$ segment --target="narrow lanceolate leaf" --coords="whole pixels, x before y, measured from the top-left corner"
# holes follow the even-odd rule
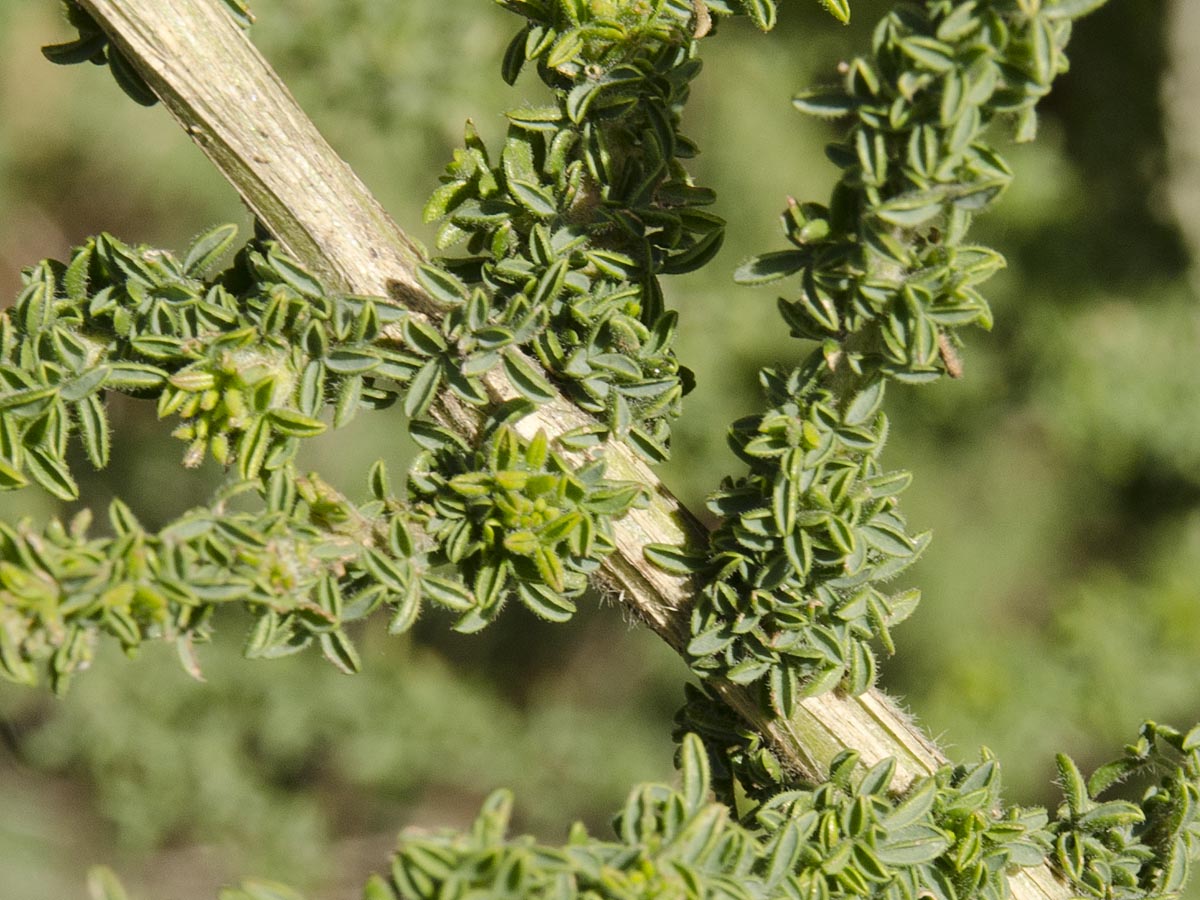
[[[522,180],[511,180],[508,185],[510,194],[526,209],[538,217],[547,218],[553,216],[557,210],[554,197],[551,193],[540,186]]]
[[[709,782],[710,778],[707,752],[701,740],[694,735],[690,734],[684,737],[680,747],[680,768],[683,784],[683,797],[688,811],[693,814],[699,811],[708,800]]]
[[[839,21],[844,24],[849,24],[851,13],[848,0],[821,0],[822,5]]]
[[[78,498],[79,494],[77,486],[64,462],[39,448],[33,448],[26,451],[25,458],[26,469],[33,480],[54,496],[66,501],[72,501]]]
[[[740,0],[742,7],[757,27],[764,31],[769,31],[776,25],[777,11],[775,0]]]
[[[673,574],[688,575],[698,574],[703,571],[708,561],[704,555],[678,547],[662,544],[649,544],[642,550],[646,559],[662,570]]]
[[[514,387],[527,399],[538,404],[550,403],[557,395],[557,391],[519,354],[506,352],[503,356],[504,370]]]
[[[826,89],[807,91],[796,95],[792,101],[794,106],[801,112],[823,118],[838,118],[852,112],[857,108],[858,102],[855,98],[838,89]]]
[[[1097,10],[1109,0],[1050,0],[1043,6],[1042,15],[1050,19],[1073,19],[1080,18]]]
[[[810,253],[799,250],[784,250],[760,255],[751,259],[737,268],[734,273],[734,279],[738,284],[747,285],[764,284],[799,272],[811,257]]]
[[[467,290],[465,285],[456,277],[443,269],[423,263],[417,270],[417,279],[431,297],[447,306],[456,306],[465,302],[467,298]]]
[[[183,264],[184,271],[190,276],[201,277],[212,267],[229,248],[237,236],[238,228],[233,224],[226,224],[215,227],[196,238],[186,254]]]
[[[439,359],[430,359],[418,370],[409,384],[405,398],[404,407],[405,414],[410,418],[416,418],[424,414],[435,398],[442,375],[442,367]]]
[[[361,663],[357,652],[349,638],[341,630],[331,632],[321,633],[319,639],[323,655],[345,674],[357,674],[361,668]]]
[[[292,410],[284,408],[272,409],[268,414],[272,427],[279,433],[286,436],[303,438],[312,437],[323,433],[326,429],[325,423],[319,420]]]

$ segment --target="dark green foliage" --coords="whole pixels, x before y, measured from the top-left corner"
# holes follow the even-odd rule
[[[844,139],[829,146],[828,155],[844,172],[827,205],[791,202],[783,217],[785,233],[795,248],[753,259],[738,271],[742,283],[759,283],[798,273],[802,279],[800,295],[780,300],[780,310],[795,336],[819,340],[830,367],[877,371],[905,381],[926,381],[942,373],[962,374],[953,332],[964,325],[992,326],[992,312],[976,287],[1005,263],[997,252],[965,242],[970,222],[1002,193],[1012,177],[1008,166],[982,136],[999,116],[1015,116],[1018,140],[1031,140],[1037,131],[1035,105],[1067,63],[1064,51],[1073,20],[1100,3],[1046,2],[1039,7],[1007,0],[955,2],[931,0],[922,6],[902,4],[875,29],[872,55],[844,63],[842,84],[798,95],[795,104],[801,111],[832,118],[849,117],[854,121]]]
[[[327,426],[319,417],[328,403],[335,406],[334,424],[345,422],[361,405],[382,406],[395,400],[395,383],[407,381],[422,362],[419,356],[399,351],[381,330],[407,317],[405,312],[370,299],[327,295],[315,279],[271,244],[250,245],[220,277],[205,279],[203,273],[234,238],[231,225],[200,236],[183,262],[163,251],[126,245],[105,234],[76,249],[68,263],[46,261],[25,273],[26,288],[0,320],[0,472],[3,488],[26,485],[25,473],[55,495],[72,500],[78,492],[66,463],[68,437],[77,432],[92,464],[101,468],[108,462],[108,425],[102,399],[106,390],[157,399],[159,416],[177,415],[184,420],[174,434],[189,443],[184,464],[197,466],[208,451],[222,464],[236,463],[243,478],[280,467],[293,457],[299,440],[321,433]]]
[[[855,695],[869,689],[877,673],[870,640],[892,649],[889,627],[910,616],[919,596],[914,590],[888,596],[877,586],[915,561],[929,537],[909,537],[893,497],[908,484],[906,473],[886,473],[876,459],[886,436],[886,418],[875,417],[887,378],[916,383],[962,373],[953,331],[965,324],[991,325],[991,312],[975,287],[1005,262],[996,252],[964,243],[973,216],[993,201],[1009,181],[1008,166],[980,137],[999,113],[1019,115],[1019,138],[1032,139],[1036,129],[1034,106],[1067,63],[1063,52],[1072,20],[1092,5],[1050,2],[1033,14],[1017,3],[931,0],[922,7],[902,4],[875,28],[873,56],[846,62],[843,86],[801,94],[795,105],[814,115],[855,118],[844,142],[830,145],[829,157],[845,171],[828,206],[790,201],[783,226],[795,249],[759,256],[739,268],[739,281],[753,285],[800,273],[801,295],[779,303],[792,334],[821,344],[787,381],[768,369],[763,372],[771,410],[734,426],[732,444],[752,471],[713,496],[709,507],[724,519],[711,540],[706,562],[684,567],[709,576],[692,615],[690,653],[697,671],[745,684],[765,679],[772,709],[787,717],[799,698],[839,686]],[[661,566],[668,548],[651,548]]]
[[[499,160],[494,161],[472,126],[425,210],[426,221],[443,220],[436,243],[443,249],[465,240],[470,257],[442,262],[471,286],[481,285],[489,295],[490,310],[474,331],[488,351],[525,342],[572,399],[604,423],[586,437],[591,442],[612,434],[655,462],[666,457],[670,424],[690,383],[671,350],[676,316],[664,310],[658,275],[690,271],[712,258],[722,241],[723,221],[700,208],[713,202],[713,192],[694,185],[681,163],[697,151],[678,130],[690,80],[699,73],[691,4],[513,3],[504,4],[530,19],[508,47],[504,75],[511,83],[529,63],[553,92],[554,105],[509,109],[509,130]]]
[[[693,610],[690,651],[696,671],[745,684],[767,678],[771,704],[781,716],[789,716],[798,698],[842,684],[856,694],[873,684],[876,665],[868,641],[878,640],[891,651],[890,627],[908,617],[919,599],[916,591],[887,594],[880,586],[912,563],[928,543],[928,534],[910,536],[896,508],[896,496],[912,480],[906,472],[886,472],[878,461],[887,434],[887,420],[880,410],[884,383],[877,379],[840,410],[830,392],[818,386],[819,373],[810,369],[785,376],[765,369],[761,376],[769,406],[767,412],[735,424],[730,438],[734,451],[751,466],[749,474],[712,495],[708,507],[724,521],[713,537],[706,583]]]

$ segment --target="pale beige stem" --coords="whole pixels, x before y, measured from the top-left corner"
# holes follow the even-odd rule
[[[156,92],[179,123],[225,175],[264,224],[302,261],[340,288],[354,293],[386,296],[422,312],[436,309],[413,276],[420,254],[354,174],[320,136],[267,63],[234,24],[218,0],[80,0]],[[932,742],[877,690],[856,698],[830,694],[807,700],[790,722],[773,718],[761,708],[753,691],[727,684],[719,686],[725,700],[770,740],[784,761],[804,773],[819,774],[838,751],[853,747],[869,765],[887,756],[897,757],[900,783],[930,772],[944,761]],[[689,580],[669,575],[646,562],[642,549],[650,543],[702,546],[706,539],[703,528],[650,470],[623,445],[613,443],[604,448],[610,477],[637,481],[650,488],[650,507],[632,512],[617,524],[617,550],[604,565],[605,580],[630,608],[677,651],[686,646],[693,587]],[[552,434],[593,423],[592,418],[561,396],[521,422],[519,429],[528,436],[543,428]],[[1070,891],[1045,867],[1019,874],[1013,882],[1019,900],[1070,897]],[[470,434],[476,427],[476,414],[444,401],[437,412],[443,422]],[[502,374],[495,372],[486,377],[487,390],[496,400],[517,396]]]

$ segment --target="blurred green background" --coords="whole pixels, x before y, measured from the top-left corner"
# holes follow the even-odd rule
[[[912,525],[935,530],[935,543],[911,578],[926,591],[922,610],[898,632],[899,655],[884,666],[883,682],[960,759],[986,744],[1002,757],[1012,800],[1052,803],[1053,751],[1063,748],[1091,767],[1119,749],[1146,716],[1188,725],[1200,718],[1200,348],[1195,259],[1200,243],[1200,11],[1196,0],[1115,0],[1076,29],[1072,70],[1046,104],[1040,141],[1010,151],[1018,180],[998,211],[978,223],[980,238],[1007,253],[1011,267],[988,287],[998,317],[995,333],[970,335],[965,380],[893,393],[892,463],[917,473],[904,505]],[[191,682],[165,647],[132,661],[106,656],[62,700],[0,684],[0,900],[81,898],[86,867],[108,861],[143,898],[200,899],[243,874],[281,877],[329,900],[354,897],[367,872],[382,866],[400,826],[466,823],[491,787],[515,788],[520,827],[556,841],[577,817],[601,830],[632,783],[672,777],[670,723],[687,671],[651,634],[632,628],[614,602],[599,602],[570,626],[548,627],[515,609],[481,637],[456,637],[433,615],[408,639],[387,638],[378,622],[359,635],[366,672],[348,679],[311,654],[273,662],[244,662],[237,653],[244,626],[231,615],[201,656],[208,683]],[[701,182],[717,188],[730,235],[714,265],[666,286],[682,318],[682,358],[699,373],[665,478],[694,503],[735,466],[723,440],[725,423],[757,407],[756,367],[797,361],[804,352],[776,321],[772,291],[734,288],[729,274],[746,255],[781,246],[776,217],[787,195],[823,200],[835,174],[820,150],[832,131],[791,111],[791,93],[829,76],[838,59],[865,46],[883,0],[855,0],[855,25],[842,29],[811,2],[786,3],[779,31],[764,37],[740,23],[705,44],[706,62],[686,123],[704,151],[695,168]],[[0,0],[0,298],[15,295],[19,269],[103,229],[133,241],[178,248],[210,222],[246,219],[237,198],[162,111],[134,107],[101,69],[51,67],[37,48],[68,36],[51,0]],[[507,89],[495,75],[515,19],[482,0],[259,0],[253,37],[327,136],[403,224],[425,239],[418,212],[470,116],[493,139],[503,132],[502,110],[529,97],[529,82]],[[83,478],[85,502],[99,507],[117,490],[150,525],[204,500],[222,473],[179,469],[181,450],[143,405],[118,406],[113,469]],[[385,411],[312,443],[305,462],[356,496],[364,496],[366,465],[379,455],[403,465],[402,421]],[[55,504],[32,490],[0,499],[4,517],[55,515]]]

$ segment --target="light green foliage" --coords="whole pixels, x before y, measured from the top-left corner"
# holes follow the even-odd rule
[[[114,538],[90,538],[86,514],[64,526],[0,528],[0,670],[13,681],[34,682],[41,666],[60,692],[108,634],[130,652],[150,637],[174,640],[194,675],[193,643],[206,638],[215,609],[236,604],[250,612],[249,656],[284,656],[313,643],[347,673],[360,665],[343,625],[388,605],[393,633],[410,629],[426,600],[451,610],[464,633],[487,626],[511,597],[549,621],[565,621],[613,543],[613,522],[646,499],[642,487],[604,478],[604,440],[622,440],[651,462],[667,458],[670,425],[692,380],[674,356],[675,315],[665,310],[658,276],[694,270],[720,250],[724,222],[702,209],[716,199],[682,168],[697,149],[678,129],[713,14],[744,13],[764,31],[776,24],[773,0],[500,0],[527,20],[504,57],[505,81],[534,66],[553,102],[510,109],[504,147],[495,159],[472,125],[426,210],[441,250],[465,242],[468,256],[431,261],[417,275],[437,309],[422,317],[378,299],[333,296],[268,241],[251,242],[226,273],[203,277],[234,237],[225,227],[201,236],[184,260],[102,236],[29,272],[17,306],[3,318],[0,474],[11,488],[32,479],[66,500],[78,494],[66,461],[67,438],[77,432],[95,466],[109,461],[103,390],[157,397],[160,416],[179,414],[189,462],[237,463],[240,479],[212,504],[150,534],[119,501],[110,508]],[[910,479],[881,465],[889,422],[880,409],[887,379],[919,383],[962,374],[956,329],[993,320],[977,286],[1005,264],[996,252],[965,242],[970,221],[1008,187],[1010,168],[982,137],[995,118],[1013,116],[1020,140],[1036,135],[1035,105],[1065,66],[1071,23],[1103,0],[933,0],[895,8],[875,30],[872,56],[844,63],[843,84],[797,97],[800,110],[853,123],[828,152],[842,174],[828,205],[790,202],[783,223],[793,249],[754,258],[738,271],[747,284],[800,275],[799,293],[779,302],[790,332],[820,345],[798,369],[761,371],[768,409],[735,424],[730,443],[750,471],[713,494],[709,508],[722,518],[707,549],[648,546],[646,556],[667,571],[698,576],[688,656],[702,678],[761,684],[763,713],[787,717],[806,694],[866,691],[877,676],[873,640],[893,651],[890,629],[914,610],[917,592],[882,587],[920,555],[928,536],[910,535],[894,499]],[[898,787],[890,758],[864,772],[851,748],[836,756],[823,779],[801,781],[705,686],[692,689],[679,719],[682,792],[657,784],[634,789],[607,842],[576,828],[562,849],[507,835],[512,798],[495,793],[470,831],[404,834],[389,875],[367,883],[368,900],[472,897],[1004,900],[1014,871],[1049,861],[1082,893],[1110,900],[1177,894],[1200,836],[1200,737],[1149,723],[1123,757],[1085,780],[1067,756],[1058,761],[1066,801],[1055,816],[1001,805],[998,763],[989,755]],[[381,407],[400,397],[421,453],[398,497],[381,463],[370,473],[371,501],[358,507],[292,464],[300,439],[346,421],[360,405]],[[106,61],[126,92],[147,101],[145,86],[89,19],[68,3],[80,40],[47,52],[59,61]],[[560,390],[596,418],[595,426],[522,440],[513,425]],[[428,421],[443,391],[478,409],[481,429],[470,441]],[[221,900],[296,900],[290,887],[250,881]],[[1128,776],[1153,781],[1138,804],[1099,796]],[[481,379],[499,369],[521,398],[497,404]],[[124,900],[112,873],[96,871],[90,886],[100,900]],[[842,0],[823,2],[839,20],[850,16]]]
[[[944,766],[934,776],[913,782],[900,800],[888,797],[884,788],[893,782],[888,760],[866,774],[855,774],[855,754],[842,754],[830,768],[830,781],[811,790],[796,791],[760,735],[746,728],[712,693],[689,687],[688,700],[677,718],[677,733],[693,730],[702,737],[713,767],[715,795],[736,809],[772,810],[789,805],[792,813],[822,806],[838,824],[815,828],[825,841],[819,859],[847,859],[842,888],[860,896],[911,897],[924,890],[940,898],[1007,895],[1005,878],[1013,866],[1034,866],[1049,854],[1077,890],[1100,899],[1178,894],[1186,880],[1200,832],[1197,802],[1200,790],[1200,727],[1186,734],[1169,727],[1148,722],[1122,756],[1102,766],[1085,780],[1069,756],[1058,756],[1059,779],[1065,800],[1052,819],[1039,809],[1002,808],[999,763],[986,750],[978,766]],[[1138,803],[1099,797],[1130,777],[1149,782]],[[880,863],[911,866],[881,878]],[[852,821],[851,849],[840,845]],[[855,800],[864,793],[871,795],[871,807]]]
[[[1127,747],[1123,756],[1097,770],[1086,782],[1071,759],[1060,754],[1058,761],[1060,781],[1066,799],[1051,830],[1055,835],[1055,858],[1061,870],[1079,889],[1096,898],[1127,898],[1176,894],[1184,887],[1200,836],[1200,727],[1185,734],[1170,727],[1146,722],[1135,742]],[[1133,776],[1151,780],[1138,805],[1119,800],[1101,802],[1096,799],[1113,785]]]
[[[1123,802],[1091,803],[1072,763],[1063,758],[1069,809],[1083,822],[1061,817],[1048,829],[1045,811],[1012,809],[999,814],[1000,765],[985,753],[979,764],[946,767],[912,784],[900,797],[890,792],[894,763],[885,761],[863,773],[854,752],[840,753],[830,765],[828,780],[818,786],[762,789],[764,799],[736,820],[731,818],[732,796],[710,803],[709,746],[692,733],[683,737],[680,752],[682,790],[648,784],[635,790],[614,822],[616,841],[595,841],[578,825],[563,848],[542,846],[532,839],[507,837],[513,798],[504,791],[491,795],[469,832],[404,833],[387,878],[374,876],[363,893],[366,900],[414,900],[449,897],[592,898],[723,898],[741,900],[860,897],[893,900],[1007,897],[1009,874],[1040,863],[1056,838],[1060,858],[1085,833],[1093,855],[1081,884],[1096,897],[1142,896],[1170,886],[1199,831],[1194,820],[1195,783],[1182,778],[1151,789],[1142,807]],[[1169,729],[1147,724],[1137,746],[1092,776],[1093,791],[1149,762],[1160,736],[1178,751],[1196,741]],[[1143,830],[1176,847],[1162,854],[1129,838],[1133,822],[1156,821]],[[1127,881],[1096,882],[1125,861]],[[237,900],[264,896],[248,885]],[[1170,791],[1183,789],[1183,802]]]
[[[396,395],[363,378],[368,371],[386,379],[407,381],[421,359],[377,344],[383,323],[400,320],[405,314],[367,299],[327,296],[313,277],[269,245],[244,249],[231,269],[207,281],[201,275],[233,240],[236,229],[225,225],[201,236],[182,262],[169,253],[144,247],[133,248],[105,234],[76,249],[68,263],[46,261],[25,274],[26,288],[0,320],[0,355],[5,388],[0,405],[0,470],[5,488],[25,486],[24,468],[43,487],[65,500],[77,498],[78,490],[65,461],[68,438],[77,432],[94,467],[104,467],[109,459],[109,428],[102,399],[104,390],[157,399],[159,416],[177,415],[185,421],[174,433],[189,444],[184,464],[196,466],[209,451],[222,465],[236,462],[243,478],[278,469],[294,456],[299,439],[321,433],[327,427],[318,417],[328,401],[335,405],[334,424],[346,422],[362,404],[387,405]]]
[[[576,610],[572,599],[582,594],[603,557],[614,549],[610,520],[645,502],[644,489],[638,484],[606,481],[601,460],[573,470],[562,458],[552,453],[544,431],[524,446],[513,430],[502,426],[483,449],[472,454],[453,434],[440,430],[423,432],[418,440],[431,449],[416,460],[408,478],[428,534],[439,543],[433,561],[456,565],[466,583],[472,585],[477,602],[456,624],[456,630],[470,633],[491,622],[514,590],[523,604],[536,614],[552,621],[567,621]]]
[[[332,662],[347,670],[357,669],[357,658],[341,627],[377,607],[389,593],[371,574],[370,528],[343,506],[325,502],[319,481],[296,481],[290,472],[279,472],[264,489],[265,508],[259,514],[224,511],[224,498],[211,509],[193,510],[156,535],[145,531],[125,505],[115,500],[108,515],[115,537],[99,538],[89,535],[90,515],[84,510],[66,528],[56,520],[39,533],[28,523],[0,527],[0,675],[30,685],[37,680],[36,664],[44,666],[56,691],[64,691],[72,675],[91,664],[99,637],[108,635],[132,652],[147,638],[176,641],[184,664],[199,678],[192,644],[207,637],[209,619],[217,605],[237,603],[254,610],[255,623],[245,650],[248,656],[274,656],[297,651],[316,639]],[[336,559],[341,577],[329,567]]]

